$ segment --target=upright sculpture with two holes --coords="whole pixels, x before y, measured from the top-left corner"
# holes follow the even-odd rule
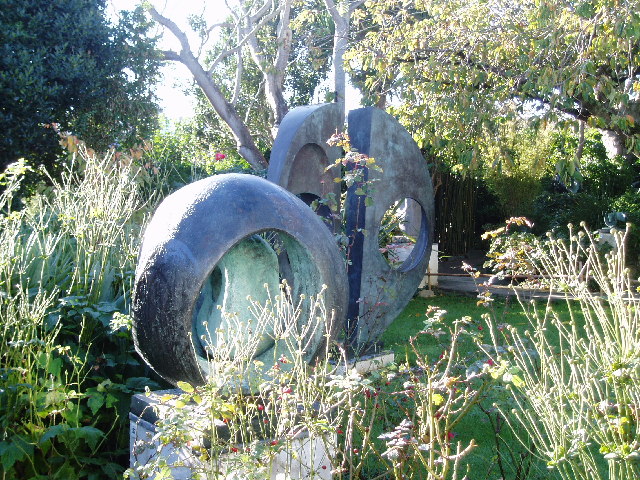
[[[369,181],[376,181],[372,205],[351,187],[344,196],[345,223],[327,210],[314,212],[308,205],[332,192],[334,199],[341,199],[340,185],[332,180],[336,175],[326,170],[342,153],[325,142],[343,124],[339,108],[335,103],[295,108],[285,117],[273,146],[267,178],[238,174],[218,175],[190,184],[166,198],[158,208],[144,235],[136,275],[134,306],[134,338],[137,350],[153,369],[172,384],[183,381],[196,385],[206,382],[209,353],[216,348],[214,336],[206,334],[226,329],[225,312],[237,312],[245,335],[260,331],[255,357],[268,363],[279,341],[253,323],[257,320],[248,313],[250,295],[258,302],[266,302],[267,291],[277,292],[281,281],[286,279],[294,298],[317,295],[325,284],[324,301],[328,310],[333,312],[333,322],[306,342],[305,361],[312,362],[323,350],[324,343],[342,332],[351,351],[358,353],[370,349],[415,293],[428,265],[433,231],[433,193],[427,165],[413,139],[394,118],[373,106],[349,112],[348,131],[352,148],[375,159],[380,169],[363,172]],[[409,257],[397,267],[390,266],[380,253],[377,235],[387,209],[409,198],[419,209],[416,243]],[[349,241],[347,262],[333,235],[343,228]]]

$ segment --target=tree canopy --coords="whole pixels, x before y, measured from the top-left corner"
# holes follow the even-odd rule
[[[97,148],[116,142],[126,144],[150,133],[155,125],[157,113],[152,87],[157,74],[157,61],[153,55],[153,39],[146,35],[147,24],[140,12],[123,13],[118,25],[111,25],[105,17],[105,0],[3,0],[0,12],[0,127],[3,133],[0,143],[0,169],[22,156],[35,163],[52,164],[59,147],[57,135],[44,125],[58,123],[61,129],[71,131]]]
[[[366,72],[365,88],[370,95],[396,97],[394,112],[424,140],[424,146],[438,153],[446,152],[471,166],[476,159],[476,141],[494,130],[496,120],[519,112],[551,119],[567,115],[614,134],[623,141],[627,151],[638,155],[640,150],[640,3],[636,0],[543,0],[516,2],[509,0],[382,0],[365,2],[366,9],[359,11],[360,29],[367,29],[349,53],[350,67],[357,73]]]

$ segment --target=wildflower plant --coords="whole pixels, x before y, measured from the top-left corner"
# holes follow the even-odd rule
[[[530,305],[528,316],[531,328],[522,335],[514,327],[499,331],[492,325],[491,332],[495,364],[491,373],[509,384],[516,406],[511,415],[504,415],[512,420],[514,432],[522,428],[536,445],[536,452],[544,458],[549,469],[557,471],[563,479],[596,479],[627,480],[640,478],[640,437],[638,407],[640,400],[640,298],[625,262],[625,244],[630,230],[614,232],[616,246],[604,255],[593,235],[587,231],[570,229],[569,240],[549,239],[547,253],[538,257],[543,273],[550,276],[552,291],[564,295],[571,315],[568,321],[555,314],[551,300],[544,306]]]
[[[0,468],[3,478],[46,478],[117,477],[122,471],[121,462],[126,453],[123,448],[129,442],[125,419],[131,393],[155,382],[141,377],[142,369],[133,352],[128,313],[137,245],[137,234],[145,216],[140,187],[142,167],[120,164],[112,151],[100,157],[73,136],[61,136],[61,143],[68,149],[69,157],[60,161],[63,165],[60,176],[38,186],[38,193],[26,198],[17,197],[29,165],[19,161],[0,175],[4,189],[0,196],[0,413]]]
[[[495,275],[495,279],[503,279],[508,276],[513,281],[513,277],[523,277],[531,282],[534,277],[539,285],[540,267],[538,257],[542,252],[543,244],[537,241],[537,237],[528,230],[534,226],[526,217],[512,217],[506,221],[505,225],[494,230],[486,232],[482,235],[482,239],[491,241],[487,254],[488,260],[484,263],[484,267],[490,268]]]
[[[473,440],[463,443],[455,438],[455,427],[481,398],[492,380],[482,369],[468,370],[468,360],[457,353],[457,342],[469,331],[467,318],[448,328],[441,321],[441,312],[430,312],[423,335],[447,336],[451,346],[437,359],[420,358],[415,365],[393,366],[366,377],[348,366],[346,352],[338,345],[325,344],[324,359],[310,362],[304,356],[305,344],[329,315],[324,306],[321,295],[293,303],[290,288],[284,283],[278,295],[264,305],[252,304],[251,314],[269,324],[264,331],[272,331],[273,338],[283,340],[283,348],[274,351],[272,362],[254,361],[251,342],[234,343],[243,336],[232,333],[238,315],[229,316],[230,331],[215,332],[220,349],[211,351],[210,381],[204,386],[179,385],[183,392],[160,397],[157,407],[160,419],[153,437],[140,442],[135,451],[143,461],[128,472],[131,477],[148,478],[153,475],[173,475],[186,464],[196,478],[267,478],[275,468],[288,478],[298,475],[310,478],[330,474],[335,478],[372,478],[383,474],[393,478],[462,479],[465,456],[476,446]],[[172,463],[163,450],[167,444],[180,453],[180,458]],[[299,322],[303,308],[310,313],[304,317],[319,320],[305,324]]]

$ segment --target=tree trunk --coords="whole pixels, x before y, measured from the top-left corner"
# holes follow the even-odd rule
[[[181,62],[187,66],[193,75],[196,81],[216,112],[229,127],[236,141],[237,149],[238,153],[256,170],[261,170],[267,168],[268,164],[264,156],[257,148],[249,130],[238,114],[232,104],[227,101],[218,87],[193,56],[183,58],[185,52],[181,52]]]
[[[342,118],[345,118],[346,75],[344,67],[344,55],[347,49],[349,30],[349,22],[338,15],[333,17],[335,26],[333,53],[333,81],[335,97],[335,102],[339,103],[342,113]]]
[[[204,69],[192,52],[187,37],[173,21],[159,14],[155,8],[151,7],[149,11],[153,19],[170,30],[173,35],[179,40],[181,47],[180,53],[170,51],[164,52],[165,59],[183,63],[189,70],[216,112],[229,127],[236,141],[238,153],[256,170],[263,170],[269,165],[264,156],[256,146],[246,125],[242,120],[233,106],[225,97],[210,75]]]
[[[333,0],[325,0],[325,5],[333,20],[335,27],[333,51],[333,85],[335,97],[335,101],[340,104],[342,112],[342,117],[345,118],[346,73],[344,67],[344,54],[346,53],[349,39],[350,20],[351,16],[357,7],[364,3],[364,0],[356,0],[348,3],[342,7],[343,13],[340,12],[341,2],[336,5]]]
[[[271,133],[275,140],[281,121],[288,112],[288,105],[284,97],[283,87],[285,75],[290,53],[292,40],[292,31],[290,27],[290,14],[292,0],[283,0],[277,31],[277,49],[273,63],[268,62],[262,51],[255,34],[250,34],[255,28],[251,14],[245,13],[244,32],[247,37],[247,42],[253,60],[260,70],[265,80],[265,93],[267,102],[271,110],[273,118]]]

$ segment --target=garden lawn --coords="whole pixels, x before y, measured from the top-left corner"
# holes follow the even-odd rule
[[[533,457],[520,443],[494,407],[494,402],[503,405],[510,401],[510,394],[503,387],[499,386],[491,389],[485,397],[456,428],[454,441],[461,441],[465,446],[473,438],[478,445],[467,458],[469,467],[468,476],[470,480],[494,480],[500,478],[517,480],[526,479],[534,480],[556,478],[543,462]],[[496,325],[507,324],[515,326],[518,330],[523,331],[530,327],[524,308],[516,298],[497,298],[488,308],[478,304],[478,298],[450,293],[438,293],[432,298],[415,297],[381,337],[385,349],[393,350],[397,364],[407,362],[414,365],[416,356],[407,339],[424,329],[425,312],[431,307],[437,307],[447,311],[445,322],[465,317],[472,317],[468,330],[475,336],[480,336],[485,344],[491,344],[489,329],[481,314],[489,313]],[[420,355],[426,355],[432,364],[448,346],[430,335],[420,335],[415,344]],[[461,353],[472,363],[478,358],[484,358],[471,339],[464,339],[460,345]],[[553,303],[553,309],[562,317],[569,317],[568,305],[563,301]]]

